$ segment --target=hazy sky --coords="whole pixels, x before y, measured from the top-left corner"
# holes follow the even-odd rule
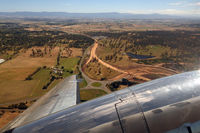
[[[188,14],[186,15],[195,14],[200,14],[200,0],[0,0],[0,11],[8,12],[19,11],[39,11],[60,12],[77,12],[82,13],[82,12],[86,13],[95,12],[113,12],[134,13],[151,13],[172,14]]]

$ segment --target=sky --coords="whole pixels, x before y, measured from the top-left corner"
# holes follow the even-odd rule
[[[200,15],[200,0],[0,0],[0,12],[7,12],[26,11],[39,12],[43,11],[52,12],[64,12],[83,13],[87,13],[108,12],[132,13],[139,14],[150,14],[154,13],[165,14],[188,15]]]

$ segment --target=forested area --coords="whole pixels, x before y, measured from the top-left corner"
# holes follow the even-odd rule
[[[93,36],[102,36],[107,37],[112,39],[121,40],[126,40],[125,44],[126,43],[131,43],[137,45],[145,46],[150,45],[157,45],[168,46],[172,48],[178,48],[183,49],[187,47],[188,48],[200,47],[200,32],[198,31],[146,31],[144,32],[125,32],[117,33],[99,32],[91,32],[87,33],[88,35]]]
[[[70,46],[68,47],[82,48],[86,48],[92,44],[93,44],[93,40],[90,38],[85,36],[79,35],[69,34],[64,32],[58,31],[30,31],[24,30],[24,28],[23,27],[13,23],[9,23],[4,24],[0,23],[0,52],[2,53],[6,51],[7,50],[11,50],[16,51],[16,52],[22,48],[26,48],[25,49],[29,48],[33,46],[42,46],[46,45],[50,46],[54,46],[58,44],[67,44]]]
[[[195,69],[199,65],[200,53],[200,32],[198,31],[136,31],[134,32],[122,32],[118,33],[96,32],[92,32],[86,33],[89,35],[95,37],[99,37],[99,42],[100,46],[105,47],[112,50],[113,52],[114,53],[110,55],[105,58],[106,59],[111,57],[114,58],[119,56],[123,56],[124,53],[131,53],[137,55],[146,55],[155,57],[156,58],[150,60],[140,59],[136,62],[139,63],[149,64],[162,63],[166,63],[162,66],[170,68],[174,68],[182,70],[186,70]],[[166,64],[168,63],[174,63],[172,64]]]

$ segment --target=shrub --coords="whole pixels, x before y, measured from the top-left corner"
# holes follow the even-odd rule
[[[24,110],[28,108],[26,104],[25,103],[21,103],[18,105],[18,109]]]

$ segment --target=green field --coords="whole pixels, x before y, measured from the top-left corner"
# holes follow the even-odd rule
[[[60,61],[60,66],[62,67],[63,66],[65,70],[70,70],[74,71],[76,69],[76,65],[77,65],[80,59],[80,58],[75,57],[73,58],[61,58]]]
[[[146,46],[146,47],[139,50],[137,50],[137,54],[142,55],[149,55],[150,53],[154,56],[159,57],[161,57],[162,54],[166,52],[173,55],[176,55],[176,49],[172,49],[169,47],[158,45],[148,45],[150,46]]]
[[[18,100],[22,100],[27,98],[31,98],[29,97],[31,96],[27,95],[32,93],[32,89],[34,89],[32,87],[37,84],[37,82],[32,80],[30,81],[11,80],[8,81],[10,82],[6,82],[6,80],[1,80],[0,83],[1,88],[0,99],[0,104],[6,103],[8,102],[12,102]]]
[[[84,78],[83,81],[79,82],[79,88],[84,88],[88,85],[86,80]]]
[[[43,90],[42,87],[48,83],[50,79],[50,70],[48,69],[43,69],[43,68],[31,77],[34,79],[30,80],[23,81],[21,80],[9,80],[9,82],[6,82],[3,80],[0,81],[0,86],[2,86],[1,91],[0,99],[0,103],[10,102],[18,100],[23,100],[29,98],[37,97],[42,95],[48,91],[50,89]],[[5,89],[8,88],[10,89]],[[5,97],[6,95],[6,99]]]
[[[49,85],[48,90],[51,89],[57,85],[58,83],[62,81],[60,78],[59,80],[55,80]]]
[[[55,80],[49,85],[47,89],[43,89],[43,87],[49,83],[51,78],[51,73],[50,75],[51,69],[49,68],[41,68],[39,71],[32,76],[31,75],[32,80],[20,80],[12,79],[20,75],[17,73],[9,72],[5,72],[4,76],[2,75],[3,76],[2,78],[0,74],[0,78],[4,80],[0,80],[0,86],[2,86],[0,96],[0,103],[10,102],[18,100],[22,100],[32,98],[41,96],[51,89],[58,83],[62,80]],[[60,67],[62,66],[64,67],[64,71],[63,76],[64,78],[73,74],[74,71],[79,60],[79,58],[61,58],[61,63]],[[84,87],[86,83],[83,83],[83,85]],[[70,71],[73,71],[71,74]],[[5,77],[6,74],[7,77]],[[9,82],[7,81],[8,79],[9,81]],[[6,67],[5,70],[7,69]],[[14,75],[15,73],[15,76],[12,75]],[[6,99],[5,97],[6,95]]]
[[[45,93],[47,90],[48,89],[44,90],[42,89],[44,85],[45,86],[50,80],[50,76],[51,77],[50,73],[50,69],[46,69],[42,68],[41,70],[34,75],[32,76],[33,80],[37,81],[37,86],[36,84],[32,92],[31,96],[40,96],[40,95]]]
[[[98,82],[96,82],[92,83],[92,86],[95,87],[101,87],[102,85],[102,84]]]
[[[107,94],[105,91],[97,89],[88,89],[86,90],[80,90],[80,95],[81,101],[86,101],[99,97]]]
[[[80,59],[80,58],[75,57],[73,58],[60,58],[60,66],[59,64],[60,68],[64,67],[64,71],[63,76],[64,78],[69,76],[75,73],[76,67],[77,66]]]
[[[46,90],[43,90],[42,89],[45,84],[46,85],[49,82],[51,77],[50,72],[52,70],[48,69],[44,69],[44,68],[42,69],[33,76],[33,80],[37,80],[38,84],[36,88],[34,89],[34,93],[32,94],[39,95],[37,94],[41,95],[40,93],[45,93],[46,92],[50,89],[57,85],[61,80],[55,80],[50,84]],[[64,67],[64,71],[63,76],[64,78],[69,76],[73,74],[73,73],[68,72],[70,71],[74,71],[76,68],[77,63],[78,65],[79,58],[61,58],[60,64],[61,68],[62,66]],[[41,90],[43,91],[41,92],[41,91]]]

